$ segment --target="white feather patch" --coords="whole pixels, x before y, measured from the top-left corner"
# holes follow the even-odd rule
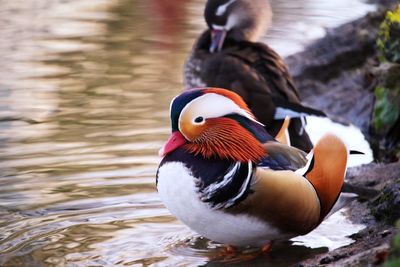
[[[295,111],[290,109],[286,109],[281,107],[277,107],[274,115],[274,119],[278,120],[283,119],[285,119],[287,116],[291,118],[299,118],[308,115],[307,113],[303,113]]]
[[[306,176],[305,175],[309,169],[314,155],[313,154],[313,149],[308,155],[307,153],[306,159],[307,157],[307,162],[305,166],[301,168],[296,170],[295,173],[296,173],[302,176]]]

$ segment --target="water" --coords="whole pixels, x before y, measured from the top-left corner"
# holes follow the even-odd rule
[[[38,0],[20,1],[0,1],[0,171],[0,266],[182,266],[207,264],[212,267],[221,264],[214,260],[221,246],[197,236],[171,216],[161,203],[155,189],[155,173],[159,160],[156,153],[169,134],[168,109],[170,99],[182,90],[182,64],[195,38],[204,27],[202,12],[204,1],[198,0],[141,1],[137,0]],[[288,0],[275,0],[272,5],[276,11],[273,26],[264,39],[281,53],[287,55],[302,48],[306,42],[323,34],[325,27],[334,26],[362,15],[374,7],[358,1],[334,1],[310,0],[299,3]],[[343,245],[344,236],[350,234],[328,227],[334,237],[324,241],[314,236],[276,245],[268,256],[255,258],[251,263],[256,266],[285,266],[321,252]],[[340,222],[340,228],[358,231],[362,226],[352,225],[340,213],[333,222]],[[236,264],[246,266],[247,262]]]

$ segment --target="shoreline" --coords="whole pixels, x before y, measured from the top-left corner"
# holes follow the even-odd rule
[[[332,119],[344,123],[351,123],[360,128],[370,144],[374,152],[375,162],[349,169],[345,179],[351,184],[379,193],[377,197],[361,198],[350,205],[348,215],[353,222],[365,224],[366,228],[360,232],[351,236],[356,241],[347,246],[323,253],[299,263],[298,266],[383,266],[389,255],[391,241],[398,231],[395,225],[400,209],[400,162],[398,158],[394,160],[378,145],[382,140],[371,132],[372,125],[371,120],[375,98],[374,91],[377,82],[372,70],[379,65],[376,46],[379,27],[384,18],[387,9],[393,9],[397,1],[385,0],[372,1],[379,5],[377,11],[370,13],[359,19],[329,30],[326,36],[307,46],[303,51],[290,56],[285,59],[305,104],[324,111]],[[394,210],[393,217],[389,222],[387,218],[388,210]]]

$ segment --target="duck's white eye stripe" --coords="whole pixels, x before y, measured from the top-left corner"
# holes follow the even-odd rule
[[[216,11],[216,16],[221,16],[225,14],[226,10],[229,6],[230,5],[236,1],[237,0],[231,0],[229,1],[223,5],[219,6],[217,10]]]

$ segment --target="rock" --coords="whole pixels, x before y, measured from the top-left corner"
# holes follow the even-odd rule
[[[371,209],[372,213],[378,221],[384,221],[389,224],[394,224],[400,217],[400,178],[394,183],[388,184],[384,189],[378,199],[371,203]]]
[[[360,234],[362,238],[356,242],[346,247],[340,248],[322,255],[316,256],[315,258],[306,260],[300,263],[303,266],[317,266],[321,265],[334,266],[347,266],[351,267],[356,266],[371,266],[372,263],[380,264],[388,257],[390,245],[389,247],[390,240],[393,238],[393,231],[389,230],[390,234],[383,237],[377,231],[372,228],[369,228],[362,231]]]
[[[309,93],[314,94],[314,92],[307,88],[301,86],[305,80],[320,81],[326,82],[340,75],[345,70],[353,69],[363,65],[368,58],[375,53],[374,47],[379,25],[383,18],[384,12],[380,12],[372,13],[363,18],[357,20],[351,23],[346,24],[328,32],[327,36],[310,45],[302,52],[289,57],[286,60],[291,73],[305,98]]]
[[[365,135],[369,133],[371,115],[373,110],[374,96],[373,90],[375,80],[370,78],[366,75],[371,67],[378,65],[375,46],[379,25],[384,17],[385,11],[381,11],[369,14],[365,17],[330,31],[327,36],[306,48],[303,52],[287,58],[288,65],[305,103],[322,110],[332,117],[339,117],[359,127]]]
[[[381,163],[373,163],[366,165],[355,167],[348,169],[346,178],[349,182],[353,184],[367,186],[371,187],[375,189],[381,190],[388,184],[392,183],[397,180],[400,176],[400,162],[396,162],[387,164]]]

